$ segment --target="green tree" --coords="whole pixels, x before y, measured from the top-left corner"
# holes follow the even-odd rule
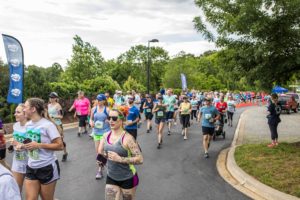
[[[72,48],[73,53],[70,60],[67,61],[67,66],[65,72],[62,77],[65,81],[72,81],[83,82],[81,81],[92,79],[102,74],[104,66],[104,60],[102,56],[100,51],[94,46],[87,42],[85,42],[77,35],[73,38],[75,43]]]
[[[294,73],[299,72],[300,68],[300,47],[299,43],[300,35],[300,31],[299,27],[300,21],[300,0],[283,0],[237,1],[201,0],[194,1],[202,10],[205,16],[206,23],[203,17],[194,17],[195,28],[207,38],[211,41],[216,41],[217,45],[221,47],[226,47],[234,53],[232,59],[235,60],[237,68],[242,68],[247,74],[247,82],[252,84],[258,79],[261,81],[262,87],[270,88],[274,82],[280,83],[284,83],[291,78]],[[207,22],[216,29],[217,34],[213,34],[213,31],[208,29]]]
[[[141,92],[145,92],[146,91],[146,87],[141,84],[134,79],[130,76],[129,76],[125,83],[124,82],[123,88],[125,91],[129,91],[133,90]]]

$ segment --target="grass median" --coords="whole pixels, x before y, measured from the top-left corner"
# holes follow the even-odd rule
[[[294,196],[300,197],[300,142],[295,143],[281,143],[277,146],[273,148],[268,148],[266,144],[248,144],[237,147],[235,153],[235,159],[238,165],[247,173],[254,177],[261,182],[274,188],[285,193],[290,194]]]

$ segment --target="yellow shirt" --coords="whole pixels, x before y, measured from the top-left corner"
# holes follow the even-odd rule
[[[191,105],[188,101],[187,103],[183,102],[180,104],[181,112],[181,114],[191,114],[189,112],[191,108]]]
[[[111,110],[112,109],[114,105],[114,101],[110,96],[107,100],[108,106]]]

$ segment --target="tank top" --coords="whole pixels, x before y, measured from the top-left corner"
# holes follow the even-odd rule
[[[153,106],[153,102],[152,101],[150,102],[146,101],[145,103],[148,108],[145,109],[145,112],[148,114],[152,112]]]
[[[162,105],[157,104],[157,107],[159,110],[155,112],[155,117],[158,119],[165,118],[166,116],[165,117],[166,113],[166,107]]]
[[[98,112],[98,106],[96,106],[94,113],[94,124],[93,133],[96,135],[102,135],[107,132],[110,131],[110,127],[108,122],[106,122],[107,116],[108,118],[108,113],[106,112],[106,108],[105,106],[103,112]]]
[[[48,105],[48,113],[50,118],[52,118],[56,125],[58,125],[58,126],[62,124],[62,123],[61,119],[53,118],[51,117],[53,116],[55,116],[60,115],[59,111],[56,106],[56,103],[55,105],[49,104]]]
[[[131,178],[136,174],[136,170],[134,166],[135,165],[121,163],[112,161],[111,160],[107,160],[107,175],[114,180],[118,181],[122,181],[127,180]],[[130,157],[131,155],[130,151],[126,149],[122,146],[123,138],[124,140],[125,133],[113,144],[110,143],[110,138],[112,133],[110,132],[104,142],[104,150],[105,152],[110,151],[117,153],[119,156],[124,157]]]

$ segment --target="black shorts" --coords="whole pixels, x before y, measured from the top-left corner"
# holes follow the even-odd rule
[[[35,169],[31,168],[27,165],[26,167],[26,171],[25,178],[31,180],[37,180],[42,184],[47,185],[45,184],[49,184],[59,179],[60,177],[60,169],[58,161],[56,159],[55,163],[47,165],[47,166],[40,168]]]
[[[125,129],[126,131],[127,132],[134,137],[135,141],[137,138],[137,129]]]
[[[153,114],[151,113],[145,113],[145,118],[148,120],[152,120],[153,118]]]
[[[190,114],[183,114],[185,115],[181,115],[182,124],[183,128],[188,128],[188,127],[190,123],[189,120],[190,122]]]
[[[172,111],[168,111],[166,114],[166,121],[168,122],[169,121],[173,121],[174,116],[174,112]]]
[[[155,118],[155,122],[156,124],[160,124],[161,122],[164,123],[166,121],[165,118]]]
[[[86,126],[87,116],[88,115],[77,115],[77,116],[79,120],[79,127],[85,127]]]
[[[203,135],[207,135],[207,134],[211,136],[214,134],[215,128],[213,127],[206,127],[202,126],[202,131]]]
[[[6,148],[2,148],[4,149],[0,149],[0,160],[5,159],[6,155]]]
[[[131,189],[137,186],[139,182],[139,179],[137,174],[135,175],[131,178],[123,181],[117,181],[113,179],[108,176],[107,175],[106,184],[119,186],[120,188],[125,189]]]

